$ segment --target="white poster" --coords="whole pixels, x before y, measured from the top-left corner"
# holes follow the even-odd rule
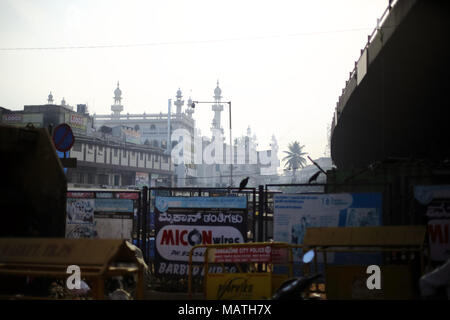
[[[103,239],[125,239],[131,241],[133,223],[133,219],[117,218],[106,218],[96,217],[96,231],[98,238]]]
[[[274,197],[274,240],[278,242],[285,242],[293,244],[302,244],[307,228],[314,227],[377,226],[381,225],[381,218],[382,198],[380,193],[361,193],[357,194],[343,193],[341,194],[276,194]],[[294,250],[294,261],[300,261],[301,250]],[[334,255],[330,253],[327,257],[330,263],[334,261]]]

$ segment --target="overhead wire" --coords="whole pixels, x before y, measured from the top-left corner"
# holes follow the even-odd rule
[[[215,43],[239,41],[249,41],[271,39],[288,38],[292,37],[320,35],[336,33],[352,32],[368,30],[372,30],[374,28],[355,28],[351,29],[333,30],[297,33],[289,34],[269,35],[242,37],[218,39],[200,40],[184,40],[160,42],[138,43],[123,44],[89,45],[47,46],[49,47],[0,47],[0,51],[26,51],[49,50],[66,50],[89,49],[101,49],[124,48],[153,47],[159,46],[180,45],[190,45],[210,43]]]

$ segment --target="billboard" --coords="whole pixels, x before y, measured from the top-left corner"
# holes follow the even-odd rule
[[[66,238],[96,238],[127,239],[131,242],[134,224],[134,218],[137,213],[139,194],[136,192],[112,191],[68,191],[67,197]]]
[[[272,280],[269,273],[264,274],[262,273],[235,273],[233,274],[208,274],[207,282],[206,299],[209,300],[265,300],[272,296]]]
[[[18,126],[23,127],[30,123],[35,127],[38,128],[42,127],[43,123],[43,114],[37,114],[29,113],[31,114],[17,113],[11,113],[9,114],[4,114],[2,117],[2,122],[6,124]]]
[[[136,172],[135,185],[140,188],[144,187],[145,186],[149,187],[149,175],[148,173]]]
[[[67,206],[66,229],[66,238],[95,238],[94,221],[94,214],[95,200],[87,198],[67,198]]]
[[[247,231],[247,197],[165,197],[157,196],[155,200],[155,241],[156,247],[155,258],[157,274],[172,277],[186,277],[188,273],[189,250],[195,245],[206,244],[245,243]],[[204,261],[204,249],[200,249],[194,252],[193,261],[196,262],[192,274],[197,275],[203,272],[200,267],[200,263]]]
[[[21,124],[23,119],[23,114],[19,114],[11,113],[9,114],[4,114],[2,117],[2,122],[8,124]]]
[[[312,227],[380,226],[382,218],[382,197],[380,193],[344,193],[340,194],[274,194],[274,240],[294,244],[302,244],[307,228]],[[347,254],[337,254],[329,253],[328,262],[351,262],[352,258]],[[294,257],[294,261],[300,261],[301,249],[293,250]],[[365,255],[360,254],[361,261]]]
[[[449,227],[450,229],[450,185],[436,185],[432,186],[414,186],[414,196],[416,203],[416,212],[427,225],[428,241],[430,248],[430,252],[431,260],[438,262],[442,262],[448,260],[450,256]]]
[[[71,113],[66,113],[65,116],[65,123],[70,124],[71,128],[79,131],[86,132],[87,128],[87,118],[84,116],[79,114]]]
[[[125,137],[125,141],[128,142],[136,144],[141,144],[141,134],[137,131],[131,128],[123,127],[121,129]]]

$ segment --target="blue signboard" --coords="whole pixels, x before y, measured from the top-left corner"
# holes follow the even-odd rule
[[[156,197],[155,201],[155,205],[157,209],[161,212],[165,212],[169,207],[172,208],[220,208],[239,209],[243,209],[247,208],[247,201],[246,197]]]
[[[59,158],[68,158],[69,156],[69,152],[63,152],[56,150],[57,154]],[[65,174],[67,174],[67,168],[63,168]],[[66,153],[66,157],[65,155]]]
[[[129,199],[97,199],[99,198],[95,199],[95,205],[96,211],[103,212],[129,212],[133,213],[133,200]]]

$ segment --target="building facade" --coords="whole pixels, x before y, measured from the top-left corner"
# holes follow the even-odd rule
[[[171,186],[174,172],[174,168],[169,156],[164,153],[162,149],[144,145],[139,145],[128,143],[109,135],[105,135],[101,133],[97,133],[92,136],[77,136],[76,141],[70,152],[70,157],[77,158],[77,168],[69,169],[67,173],[69,183],[74,187],[83,187],[89,185],[96,185],[114,187],[125,187],[162,186]]]
[[[50,132],[61,123],[69,124],[74,134],[75,142],[70,151],[66,152],[65,156],[78,159],[76,168],[67,168],[67,175],[69,187],[82,187],[97,186],[120,187],[165,186],[172,186],[174,176],[174,167],[168,154],[159,146],[153,146],[149,144],[141,144],[138,132],[131,127],[118,126],[110,128],[104,127],[97,131],[94,127],[94,118],[89,115],[86,104],[77,105],[77,111],[62,100],[60,105],[55,104],[51,92],[46,105],[24,105],[24,110],[14,111],[2,108],[0,121],[6,125],[23,126],[31,125],[35,127],[48,128]],[[60,153],[61,158],[65,155]]]
[[[171,142],[171,136],[174,131],[178,129],[186,130],[190,135],[194,136],[195,126],[195,121],[192,116],[194,110],[190,107],[183,111],[184,100],[180,88],[176,93],[176,98],[173,103],[177,109],[172,113],[172,100],[168,100],[168,113],[161,113],[123,114],[124,108],[122,104],[122,92],[119,87],[119,82],[114,93],[114,104],[111,106],[112,114],[108,115],[98,115],[94,114],[94,127],[97,131],[103,126],[111,127],[124,126],[134,129],[139,134],[140,144],[162,149],[164,153],[170,157],[171,149],[177,142]],[[192,182],[197,175],[195,165],[182,165],[174,164],[173,167],[179,180],[174,183],[180,186],[184,186],[186,182]],[[192,102],[191,98],[188,100],[188,107]],[[193,145],[189,146],[186,150],[192,149]]]

